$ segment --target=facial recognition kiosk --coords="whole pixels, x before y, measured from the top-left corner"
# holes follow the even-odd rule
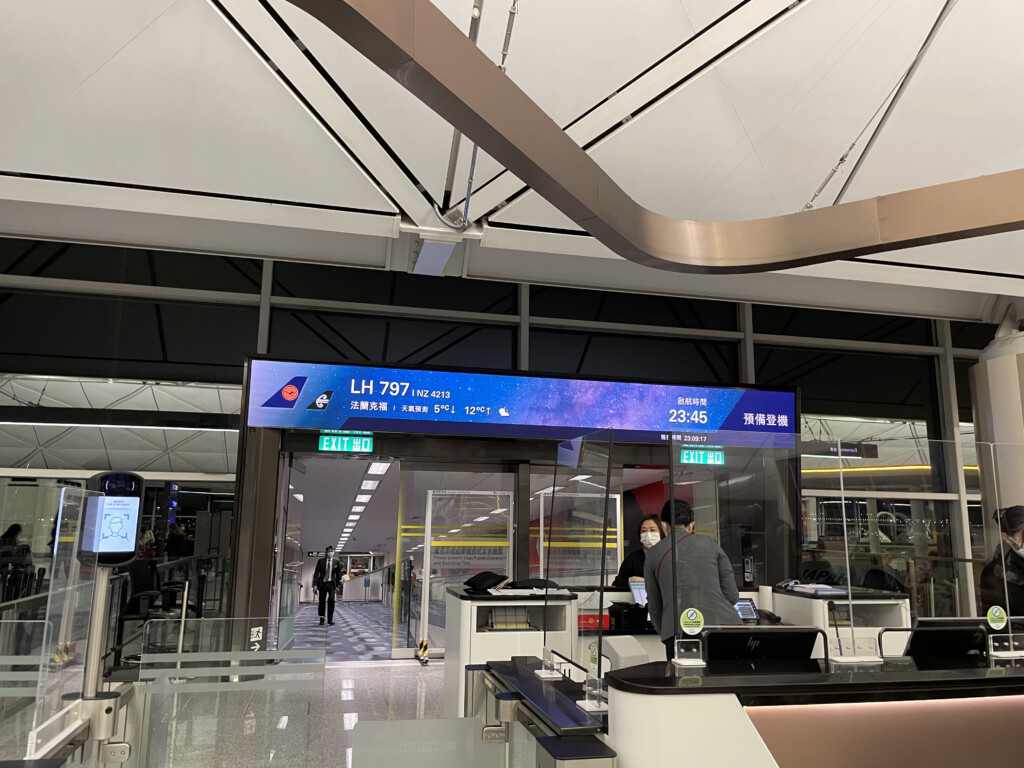
[[[130,473],[105,473],[93,477],[89,484],[92,490],[84,492],[84,504],[80,512],[78,560],[84,565],[94,568],[94,575],[91,613],[95,618],[108,616],[111,572],[114,567],[128,564],[136,558],[144,484],[143,477]],[[114,734],[118,713],[118,694],[100,691],[100,681],[102,677],[105,621],[90,621],[83,672],[82,702],[90,722],[90,737],[99,740],[109,740]]]

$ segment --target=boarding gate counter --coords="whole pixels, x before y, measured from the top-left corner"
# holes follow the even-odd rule
[[[582,765],[645,768],[682,765],[802,768],[915,765],[946,766],[978,764],[988,745],[1002,743],[1024,718],[1024,622],[987,617],[914,620],[907,593],[785,579],[739,592],[755,609],[736,613],[756,617],[724,627],[684,621],[692,612],[685,604],[665,610],[680,619],[674,660],[665,662],[665,648],[649,626],[637,626],[636,588],[627,591],[588,586],[579,571],[550,567],[545,576],[571,586],[514,595],[520,611],[510,617],[516,630],[482,621],[488,603],[513,597],[451,590],[448,599],[463,604],[447,635],[472,636],[478,648],[484,634],[490,649],[507,651],[486,659],[470,650],[446,662],[445,700],[459,716],[480,718],[485,736],[513,738],[523,721],[545,735],[536,748],[536,765]],[[561,511],[575,504],[573,481],[583,476],[592,485],[601,478],[602,460],[610,464],[611,440],[583,441],[559,453],[566,472],[555,484],[568,489]],[[731,534],[698,518],[697,526],[724,543]],[[565,617],[576,617],[566,638]],[[690,476],[672,467],[671,479]],[[561,520],[573,520],[574,507]]]

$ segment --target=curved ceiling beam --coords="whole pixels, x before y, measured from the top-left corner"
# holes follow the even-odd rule
[[[1024,169],[926,187],[830,207],[763,219],[728,222],[705,222],[669,218],[638,205],[534,102],[428,0],[288,0],[327,26],[501,163],[582,228],[620,256],[642,265],[680,272],[738,273],[774,270],[929,244],[1024,229]]]

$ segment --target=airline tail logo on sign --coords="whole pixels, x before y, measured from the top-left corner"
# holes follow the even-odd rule
[[[308,410],[315,410],[322,411],[326,409],[330,401],[334,391],[329,390],[322,393],[305,408]]]
[[[292,408],[298,397],[308,377],[299,376],[293,378],[279,390],[272,395],[267,401],[263,403],[263,407],[286,408]]]

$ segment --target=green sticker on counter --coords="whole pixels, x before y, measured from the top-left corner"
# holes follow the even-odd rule
[[[676,687],[702,687],[702,677],[678,677],[676,680]]]
[[[989,625],[993,630],[1002,630],[1006,626],[1008,619],[1006,611],[999,606],[995,605],[988,610],[986,618]]]
[[[596,671],[598,666],[598,647],[596,642],[590,644],[589,649],[589,654],[590,666],[591,670]]]
[[[684,610],[680,617],[680,627],[685,634],[690,635],[696,635],[704,628],[704,619],[702,613],[695,608],[690,607]]]

